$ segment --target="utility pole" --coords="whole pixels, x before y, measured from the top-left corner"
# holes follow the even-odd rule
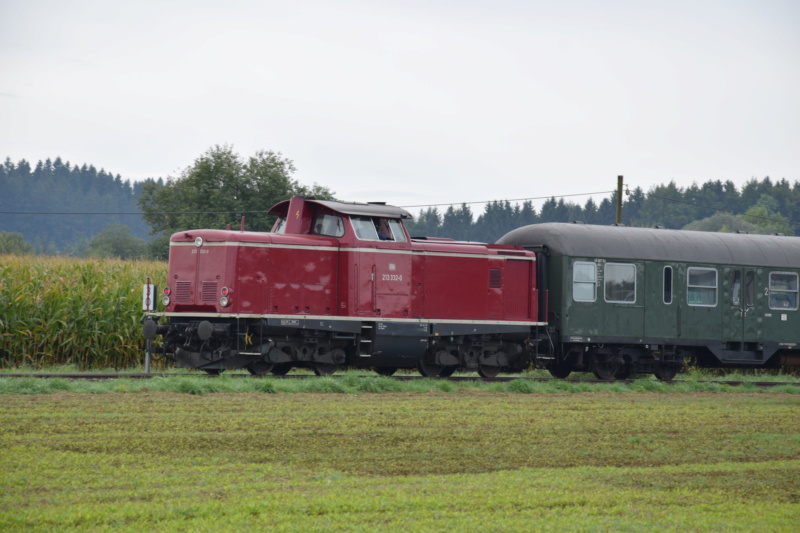
[[[622,225],[622,203],[623,181],[623,176],[619,175],[617,178],[617,186],[616,209],[616,225]]]

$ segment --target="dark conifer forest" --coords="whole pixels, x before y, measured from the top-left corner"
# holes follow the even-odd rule
[[[67,253],[80,256],[95,236],[114,225],[126,225],[134,237],[150,240],[149,228],[140,215],[140,210],[136,203],[144,182],[132,182],[90,165],[73,165],[58,158],[40,161],[33,166],[24,159],[15,164],[8,157],[0,167],[0,232],[19,233],[39,253]],[[94,216],[86,213],[112,213]]]

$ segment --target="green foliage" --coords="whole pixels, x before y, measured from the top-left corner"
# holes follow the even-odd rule
[[[126,259],[139,259],[145,256],[146,249],[146,244],[144,240],[132,235],[128,226],[120,225],[112,225],[93,238],[89,244],[86,253],[87,257]]]
[[[294,164],[279,153],[261,150],[246,160],[234,152],[231,146],[215,146],[201,156],[177,178],[171,178],[164,184],[151,182],[144,185],[139,205],[154,234],[159,233],[168,234],[192,228],[225,228],[228,223],[233,227],[239,227],[241,215],[246,217],[246,228],[255,231],[270,231],[275,219],[265,214],[273,205],[296,194],[309,195],[331,200],[332,194],[327,188],[317,185],[309,188],[300,184],[290,176],[295,170]]]
[[[730,233],[740,232],[751,233],[760,233],[759,227],[746,221],[741,215],[737,215],[722,212],[714,214],[710,217],[687,224],[683,229],[695,231],[719,232]]]
[[[0,415],[4,452],[0,458],[0,531],[208,531],[221,529],[243,531],[526,531],[530,530],[717,531],[794,531],[800,517],[795,485],[800,474],[800,440],[795,397],[783,395],[663,395],[659,394],[513,395],[482,392],[337,396],[312,394],[286,395],[234,394],[200,396],[151,393],[140,394],[4,396]]]
[[[34,247],[25,241],[23,235],[20,233],[0,231],[0,254],[30,255],[34,252]]]

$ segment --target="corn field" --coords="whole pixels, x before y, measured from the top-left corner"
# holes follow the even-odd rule
[[[0,367],[28,366],[38,368],[62,365],[74,365],[80,368],[124,368],[142,364],[144,356],[144,340],[142,334],[142,287],[149,275],[152,283],[162,286],[168,272],[166,263],[143,261],[97,260],[26,256],[0,255]]]

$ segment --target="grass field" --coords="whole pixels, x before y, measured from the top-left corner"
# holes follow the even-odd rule
[[[796,531],[800,520],[800,396],[786,393],[654,392],[513,393],[479,389],[445,391],[330,394],[311,393],[279,394],[239,393],[188,394],[142,390],[135,392],[87,394],[53,391],[48,394],[3,394],[0,398],[0,472],[0,531],[243,531],[529,531],[533,530],[628,531]]]

